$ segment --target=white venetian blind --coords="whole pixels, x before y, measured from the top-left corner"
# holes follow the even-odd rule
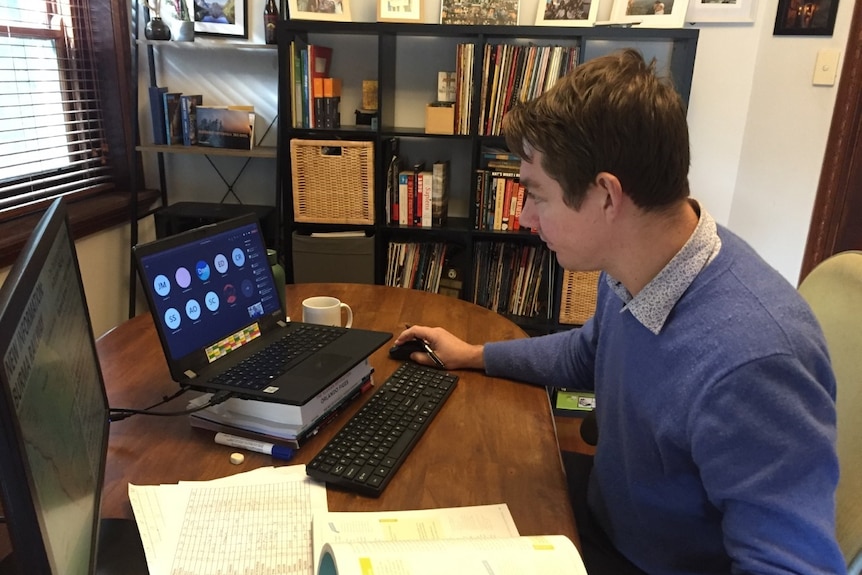
[[[110,171],[107,165],[92,41],[88,0],[0,0],[0,210],[68,194],[92,194],[111,187]]]

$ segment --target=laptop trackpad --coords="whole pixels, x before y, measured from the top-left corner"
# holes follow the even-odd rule
[[[349,362],[350,358],[341,355],[323,352],[314,354],[290,371],[290,376],[300,378],[309,378],[322,381],[333,381],[340,373],[345,371],[344,367]]]

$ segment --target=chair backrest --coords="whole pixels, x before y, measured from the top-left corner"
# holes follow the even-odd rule
[[[848,564],[862,553],[862,418],[859,413],[862,409],[862,251],[845,251],[828,258],[815,267],[799,286],[799,292],[810,305],[824,332],[837,382],[837,446],[841,474],[836,496],[837,506],[837,539]]]

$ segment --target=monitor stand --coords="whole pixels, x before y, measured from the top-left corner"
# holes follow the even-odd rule
[[[102,518],[100,525],[100,531],[95,575],[149,575],[144,551],[136,523],[132,519],[110,518]],[[13,557],[10,553],[0,563],[0,575],[20,575]]]

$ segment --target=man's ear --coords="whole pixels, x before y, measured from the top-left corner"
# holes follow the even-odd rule
[[[623,192],[621,183],[617,177],[611,173],[607,172],[599,172],[595,179],[595,186],[603,196],[603,210],[606,218],[615,219],[620,215],[624,205],[625,196]]]

